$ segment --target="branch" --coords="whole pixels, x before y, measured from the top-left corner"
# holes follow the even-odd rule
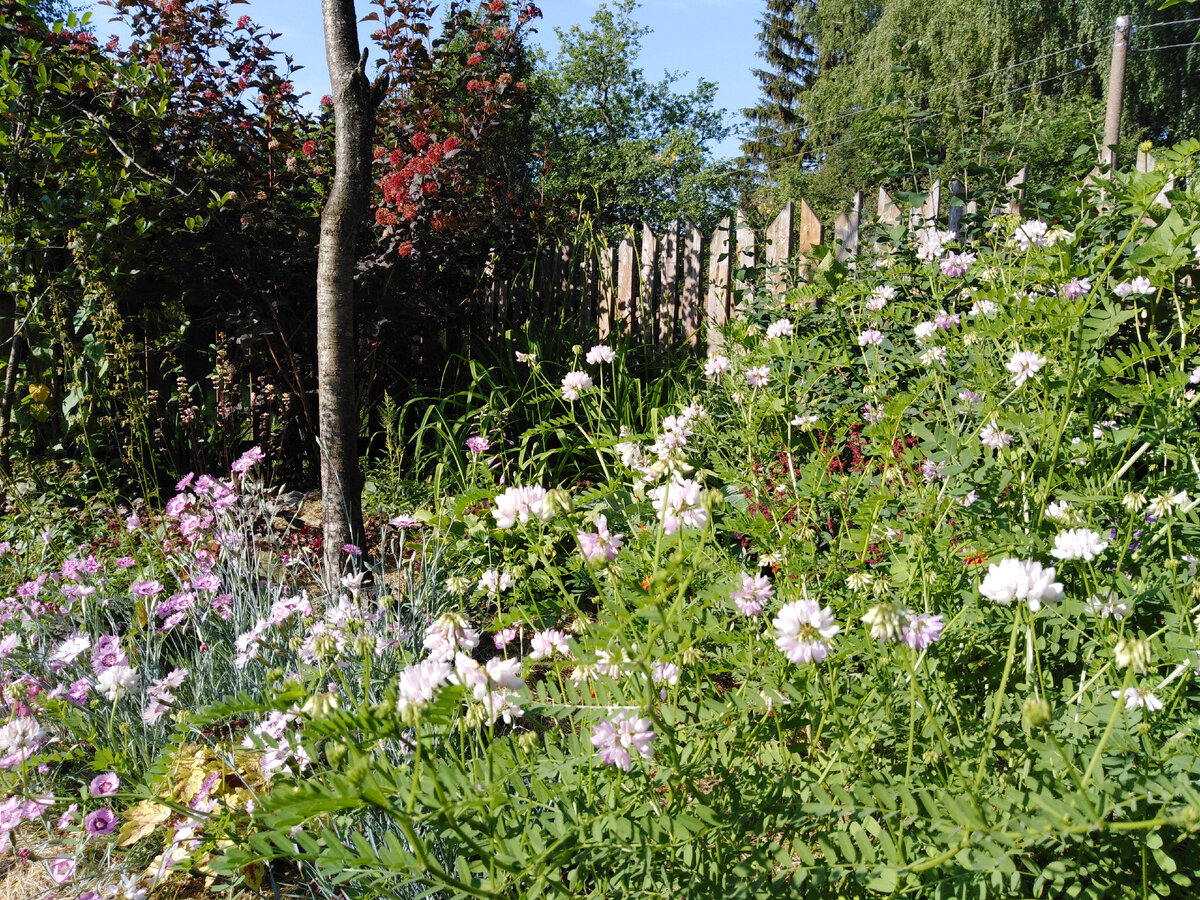
[[[111,131],[99,117],[89,110],[68,99],[67,104],[88,118],[101,132],[122,158],[126,165],[132,167],[150,179],[166,185],[177,192],[179,196],[185,199],[191,197],[191,192],[185,192],[171,180],[148,170],[142,166],[120,145]]]

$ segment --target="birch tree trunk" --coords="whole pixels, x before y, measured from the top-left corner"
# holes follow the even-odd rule
[[[358,415],[355,384],[354,281],[357,233],[368,211],[371,185],[371,168],[377,87],[374,91],[365,74],[366,53],[359,54],[356,13],[353,0],[322,0],[323,25],[335,120],[336,168],[329,197],[322,213],[317,274],[317,342],[319,435],[321,450],[321,473],[324,575],[332,589],[341,573],[345,544],[362,545],[361,485],[357,452]]]

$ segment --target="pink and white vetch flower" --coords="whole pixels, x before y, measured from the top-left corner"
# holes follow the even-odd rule
[[[775,640],[776,646],[791,662],[796,664],[822,661],[831,650],[829,642],[840,630],[840,626],[836,624],[830,607],[821,607],[814,600],[802,599],[786,604],[772,623],[777,633]]]
[[[594,727],[591,741],[605,765],[615,765],[624,771],[629,771],[632,763],[632,753],[635,752],[645,759],[650,759],[653,755],[652,744],[656,737],[651,720],[622,712],[615,715],[610,719],[604,719]]]

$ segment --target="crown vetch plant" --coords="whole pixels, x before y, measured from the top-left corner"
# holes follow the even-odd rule
[[[973,235],[894,235],[872,264],[775,291],[769,278],[743,292],[718,362],[692,360],[694,394],[630,420],[614,400],[626,353],[586,371],[583,346],[562,359],[524,348],[528,395],[570,446],[549,449],[574,462],[551,471],[545,456],[488,444],[473,452],[458,496],[434,491],[425,510],[396,510],[380,534],[374,571],[349,547],[350,573],[330,596],[305,591],[314,578],[275,521],[271,497],[254,478],[259,453],[236,462],[230,479],[184,477],[162,516],[138,513],[120,558],[91,546],[63,555],[17,524],[0,563],[10,588],[0,635],[7,721],[0,729],[0,768],[9,792],[0,809],[10,839],[63,822],[64,846],[45,861],[66,884],[91,890],[90,847],[153,846],[156,862],[125,874],[145,889],[191,869],[258,884],[270,860],[299,860],[313,890],[383,898],[420,886],[452,896],[805,895],[1138,896],[1191,890],[1200,831],[1196,773],[1200,611],[1195,290],[1200,194],[1176,189],[1170,212],[1153,205],[1165,178],[1195,173],[1200,142],[1162,153],[1162,172],[1119,176],[1099,214],[1067,188],[1031,222],[1000,216],[975,222]],[[595,373],[592,387],[563,396],[564,376]],[[940,261],[957,252],[977,257],[962,273]],[[1143,277],[1155,292],[1116,290]],[[443,448],[448,461],[467,453],[459,440]],[[138,783],[158,798],[131,802]],[[945,358],[923,362],[933,339]]]

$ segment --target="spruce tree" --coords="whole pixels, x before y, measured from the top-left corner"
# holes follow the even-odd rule
[[[806,27],[808,17],[816,5],[815,0],[767,0],[766,10],[759,20],[760,57],[767,67],[752,70],[761,85],[762,99],[756,106],[743,111],[751,126],[750,136],[742,145],[747,165],[763,172],[770,171],[773,161],[797,155],[804,137],[797,99],[815,73],[816,53],[812,38]]]

